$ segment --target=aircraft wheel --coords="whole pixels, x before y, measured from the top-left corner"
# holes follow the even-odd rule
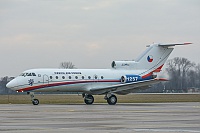
[[[33,99],[33,102],[32,100],[33,105],[38,105],[39,104],[39,100],[37,99]]]
[[[93,104],[94,100],[94,97],[91,95],[86,95],[84,99],[84,102],[88,105],[89,105]]]
[[[111,95],[108,99],[107,97],[107,101],[109,105],[115,105],[117,102],[117,97],[115,95]]]

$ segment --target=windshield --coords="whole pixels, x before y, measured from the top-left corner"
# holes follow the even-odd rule
[[[34,73],[23,73],[21,74],[19,75],[21,76],[25,76],[23,77],[28,76],[36,76],[36,74]]]

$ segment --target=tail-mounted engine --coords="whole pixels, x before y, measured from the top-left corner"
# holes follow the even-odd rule
[[[133,69],[137,63],[134,61],[113,61],[111,65],[112,68],[117,69],[131,69],[132,68]]]

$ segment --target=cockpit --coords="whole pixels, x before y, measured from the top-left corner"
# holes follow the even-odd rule
[[[36,76],[36,74],[34,73],[23,73],[18,76],[25,76],[23,77],[30,76]]]

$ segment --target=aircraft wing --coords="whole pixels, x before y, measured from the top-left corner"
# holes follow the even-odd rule
[[[110,92],[116,93],[119,94],[127,94],[141,89],[148,88],[150,85],[164,81],[169,81],[165,79],[150,79],[152,80],[147,80],[136,82],[126,83],[122,83],[117,85],[109,86],[101,88],[93,88],[89,90],[94,94],[104,94]]]

